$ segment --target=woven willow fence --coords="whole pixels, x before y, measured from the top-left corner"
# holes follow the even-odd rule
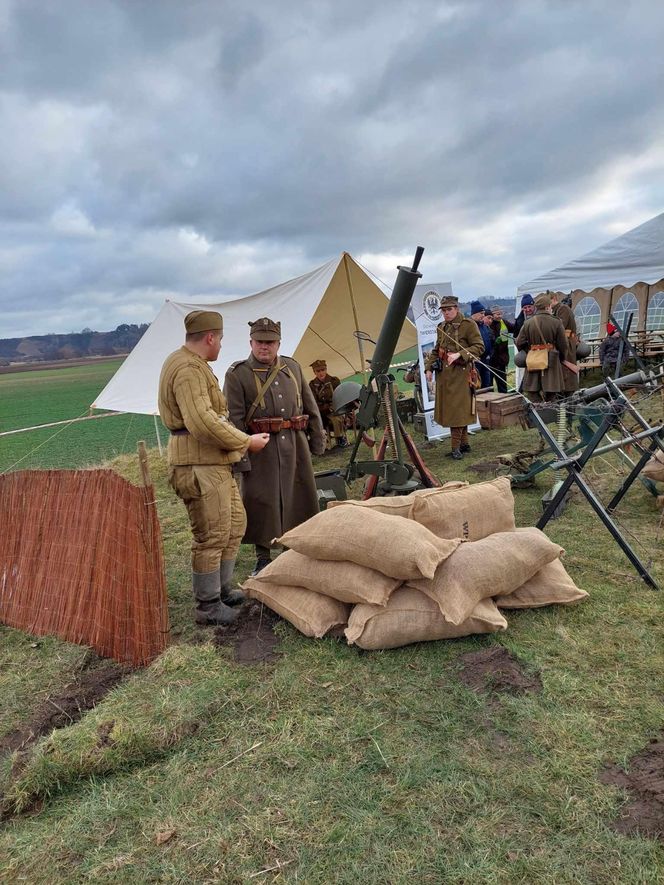
[[[108,469],[83,470],[21,471],[0,475],[0,622],[38,635],[53,634],[65,640],[93,647],[99,654],[136,667],[148,663],[166,647],[168,636],[168,617],[162,543],[152,484],[136,487]]]

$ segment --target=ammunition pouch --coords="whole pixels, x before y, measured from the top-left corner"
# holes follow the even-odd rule
[[[309,415],[300,415],[285,419],[278,417],[266,417],[256,418],[247,423],[252,433],[270,433],[275,434],[288,429],[296,431],[302,431],[307,429],[309,421]]]

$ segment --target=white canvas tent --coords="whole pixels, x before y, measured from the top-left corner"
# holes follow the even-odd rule
[[[632,330],[651,331],[664,329],[664,212],[590,252],[519,286],[517,301],[518,310],[521,296],[525,293],[537,294],[548,291],[572,295],[572,302],[582,334],[587,338],[602,334],[610,312],[621,322],[627,313],[634,313]]]
[[[142,338],[93,404],[91,408],[142,414],[157,414],[158,381],[161,367],[167,355],[182,345],[184,338],[183,317],[193,309],[217,309],[224,317],[224,335],[219,359],[210,365],[222,384],[225,371],[231,363],[246,358],[249,352],[249,323],[265,315],[282,322],[281,353],[294,357],[304,368],[306,377],[313,376],[308,365],[320,357],[327,361],[329,373],[343,378],[367,368],[362,360],[372,356],[373,345],[359,342],[352,333],[356,330],[368,332],[375,340],[385,315],[390,294],[369,276],[347,252],[339,257],[306,274],[261,292],[247,296],[229,296],[212,303],[188,303],[167,301]],[[407,319],[397,344],[397,352],[416,344],[416,330]]]

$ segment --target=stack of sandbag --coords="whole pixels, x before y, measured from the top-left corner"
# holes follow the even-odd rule
[[[484,483],[450,483],[441,488],[421,490],[401,497],[339,502],[277,539],[288,549],[243,586],[247,593],[286,618],[307,636],[321,637],[334,628],[344,627],[347,641],[366,649],[392,648],[415,642],[506,630],[508,622],[498,608],[520,608],[578,601],[588,595],[574,586],[558,557],[564,552],[537,529],[516,529],[514,518],[514,502],[508,477]]]

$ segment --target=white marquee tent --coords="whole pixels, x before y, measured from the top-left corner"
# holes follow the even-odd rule
[[[231,363],[246,358],[249,352],[249,323],[265,315],[282,322],[281,354],[293,356],[304,367],[306,376],[313,376],[308,367],[316,358],[327,360],[329,373],[343,378],[365,369],[364,359],[373,353],[373,345],[359,342],[353,335],[354,330],[363,330],[376,339],[385,315],[390,294],[369,276],[347,252],[339,257],[306,274],[261,292],[247,296],[229,296],[212,303],[188,303],[167,301],[140,341],[93,403],[91,408],[142,414],[157,414],[158,379],[165,357],[184,343],[184,315],[195,309],[218,310],[224,317],[224,335],[219,359],[210,365],[222,384],[225,371]],[[398,352],[416,343],[416,330],[407,319],[396,347]]]
[[[633,313],[633,330],[664,330],[664,212],[588,253],[519,286],[517,304],[524,293],[535,295],[548,291],[572,295],[572,301],[580,330],[585,337],[592,337],[602,333],[610,311],[622,323],[627,313]]]

